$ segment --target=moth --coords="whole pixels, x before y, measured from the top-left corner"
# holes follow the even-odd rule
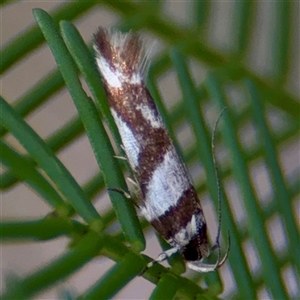
[[[224,264],[228,255],[229,247],[224,257],[220,259],[220,248],[218,240],[214,246],[210,249],[207,236],[207,224],[197,194],[188,174],[185,166],[177,153],[155,104],[145,84],[144,80],[149,62],[149,51],[140,35],[133,33],[123,33],[113,30],[107,30],[100,27],[94,35],[94,47],[96,55],[96,63],[101,74],[111,113],[118,128],[128,161],[133,171],[139,189],[140,205],[140,212],[164,239],[171,245],[170,249],[160,254],[157,259],[147,265],[151,267],[155,262],[161,262],[176,252],[180,252],[189,268],[199,272],[209,272],[217,269]],[[203,259],[209,256],[210,250],[218,249],[218,258],[215,264],[209,264],[203,263]]]

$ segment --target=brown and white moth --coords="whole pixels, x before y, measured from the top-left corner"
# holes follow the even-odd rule
[[[206,230],[207,226],[201,205],[184,165],[178,155],[159,114],[153,99],[145,85],[144,78],[149,60],[147,50],[143,40],[139,35],[132,33],[124,34],[116,31],[99,28],[94,35],[94,46],[96,53],[96,60],[102,79],[109,103],[110,109],[120,134],[124,149],[140,190],[140,212],[164,238],[173,247],[160,254],[157,259],[147,266],[152,266],[154,262],[161,262],[178,251],[183,255],[188,267],[199,272],[208,272],[213,271],[223,265],[227,258],[228,250],[223,259],[220,259],[220,249],[218,241],[213,248],[219,248],[218,259],[215,264],[206,264],[201,261],[208,256],[210,252]]]

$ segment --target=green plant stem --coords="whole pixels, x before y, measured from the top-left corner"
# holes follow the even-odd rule
[[[3,300],[18,299],[27,299],[37,293],[49,286],[50,286],[66,277],[84,265],[99,253],[99,251],[103,245],[103,238],[94,232],[89,232],[78,244],[75,248],[70,250],[54,261],[47,266],[44,267],[32,274],[27,276],[21,281],[16,283],[8,289],[2,298]]]
[[[78,299],[110,299],[128,283],[142,271],[144,267],[144,261],[141,257],[137,257],[134,253],[129,252],[119,261],[91,288],[87,294]]]
[[[9,222],[1,223],[1,234],[0,238],[5,241],[9,239],[27,239],[25,240],[32,239],[38,241],[48,240],[62,236],[83,235],[88,227],[76,221],[72,221],[66,218],[58,217],[57,216],[53,217],[50,216],[39,220],[29,221],[25,221]]]
[[[174,299],[176,293],[178,288],[178,282],[176,277],[171,274],[164,274],[160,280],[159,281],[156,287],[153,291],[150,297],[150,300],[170,299]]]

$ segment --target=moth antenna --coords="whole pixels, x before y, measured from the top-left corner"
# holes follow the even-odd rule
[[[213,130],[211,141],[212,156],[214,168],[215,175],[217,184],[218,198],[218,227],[216,239],[215,244],[212,248],[213,251],[217,246],[218,250],[218,257],[220,257],[220,249],[219,242],[221,226],[221,193],[220,182],[216,157],[215,150],[215,140],[216,130],[219,122],[224,112],[227,108],[225,106],[220,113],[216,122],[215,123]]]

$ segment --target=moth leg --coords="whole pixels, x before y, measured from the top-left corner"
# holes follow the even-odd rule
[[[112,188],[106,188],[110,191],[114,191],[117,192],[121,194],[126,198],[132,200],[133,204],[139,209],[140,208],[137,202],[133,198],[130,194],[130,193],[127,192],[122,189],[114,187]]]
[[[145,268],[143,269],[139,275],[141,276],[150,268],[155,264],[161,262],[165,260],[177,252],[178,252],[178,249],[174,247],[174,248],[169,249],[163,252],[154,260],[153,260],[147,264]]]
[[[174,247],[174,248],[169,249],[163,252],[154,260],[147,264],[147,268],[149,268],[153,266],[155,264],[161,262],[165,260],[174,254],[178,252],[178,248]]]
[[[123,156],[115,156],[113,157],[121,160],[127,161],[127,158]]]
[[[127,177],[127,179],[135,188],[139,189],[139,185],[135,180],[130,177]]]
[[[115,155],[117,156],[113,156],[116,158],[121,160],[128,161],[127,157],[123,156]],[[124,150],[122,151],[126,152],[125,149],[124,145],[122,144],[119,146]]]
[[[127,192],[119,188],[113,187],[115,188],[106,188],[110,191],[113,191],[117,192],[121,194],[126,198],[128,199],[132,199],[131,195]]]

